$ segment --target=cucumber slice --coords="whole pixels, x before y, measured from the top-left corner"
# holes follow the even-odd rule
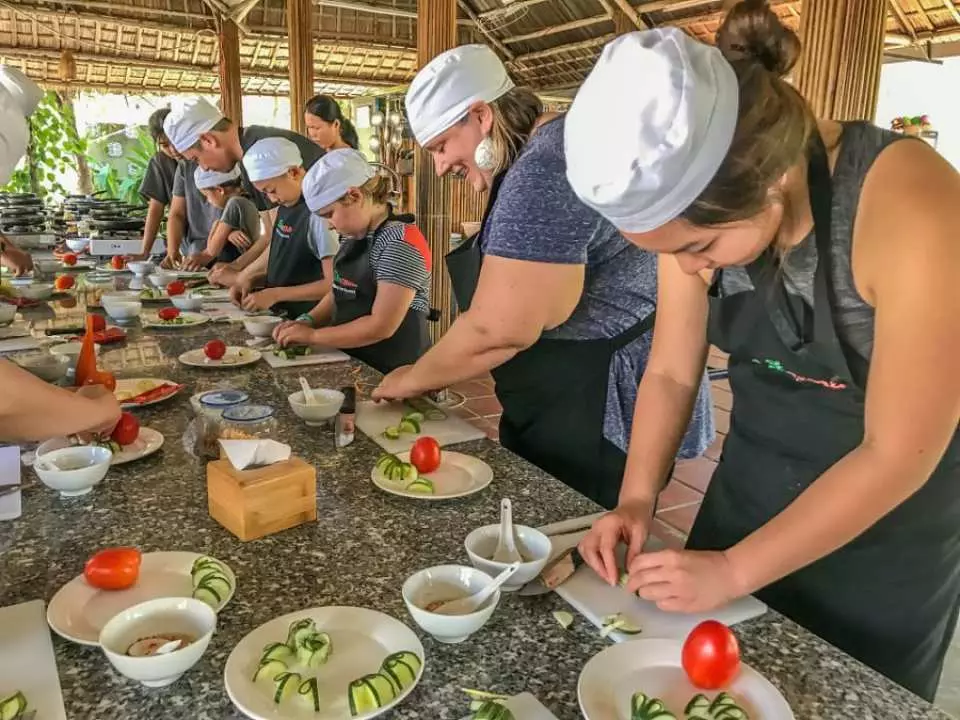
[[[292,672],[286,672],[278,675],[274,678],[275,685],[274,700],[274,704],[280,704],[296,693],[302,682],[302,678],[298,673]]]
[[[514,714],[501,704],[495,701],[489,700],[482,703],[475,712],[472,720],[514,720]]]
[[[470,712],[477,712],[480,708],[484,706],[484,701],[474,700],[470,702]]]
[[[397,689],[398,693],[402,691],[413,684],[416,679],[420,667],[419,658],[414,657],[414,662],[407,657],[403,657],[404,653],[397,653],[386,658],[382,665],[381,672],[391,679]],[[405,655],[412,655],[410,652]]]
[[[660,699],[650,697],[641,692],[636,692],[631,699],[631,720],[676,720],[675,716],[667,710]]]
[[[418,673],[422,667],[422,660],[416,653],[409,651],[401,651],[387,656],[386,660],[402,660],[408,664],[412,669],[413,667],[415,673]]]
[[[713,720],[749,720],[749,717],[744,710],[737,706],[724,706],[720,711],[712,716]]]
[[[316,633],[303,639],[297,650],[297,656],[301,663],[312,669],[316,669],[325,663],[328,659],[332,651],[332,644],[329,636],[325,633]]]
[[[387,476],[389,480],[398,483],[402,483],[404,475],[404,463],[398,462],[397,464],[391,467]]]
[[[269,644],[265,647],[261,656],[261,662],[269,660],[278,660],[283,662],[287,662],[293,658],[294,654],[290,647],[283,643],[276,642]]]
[[[217,610],[221,607],[222,600],[221,596],[212,588],[205,586],[199,586],[194,590],[192,595],[196,599],[206,603],[215,610]]]
[[[564,611],[554,611],[553,616],[563,629],[568,629],[574,621],[574,617],[571,613]]]
[[[408,485],[417,481],[419,477],[419,474],[415,466],[409,463],[401,463],[402,474],[401,481]]]
[[[383,433],[385,438],[394,440],[399,439],[401,432],[399,428],[394,426],[390,426],[385,429]]]
[[[223,598],[228,596],[232,587],[230,581],[223,575],[218,574],[207,576],[197,584],[198,588],[202,587],[213,591]]]
[[[405,418],[400,421],[398,428],[400,433],[413,434],[420,434],[420,423],[407,418]]]
[[[26,712],[28,703],[26,698],[22,692],[18,691],[13,695],[0,701],[0,720],[14,720]]]
[[[311,678],[302,682],[298,688],[298,692],[302,699],[306,701],[308,705],[312,707],[314,712],[320,712],[320,699],[318,687],[318,683],[316,678]]]
[[[377,460],[375,468],[385,475],[386,475],[392,467],[401,462],[397,456],[392,454],[384,454]]]
[[[427,477],[420,477],[420,478],[406,487],[407,492],[426,494],[434,494],[435,490],[433,483]]]
[[[711,720],[710,705],[710,701],[703,693],[698,693],[692,697],[684,709],[684,713],[687,717],[687,720]]]
[[[396,690],[392,681],[386,676],[378,673],[365,676],[350,683],[348,690],[348,697],[351,715],[355,717],[387,705],[396,698]]]
[[[632,624],[620,614],[605,616],[602,621],[602,628],[600,634],[604,639],[614,632],[619,632],[625,635],[635,635],[642,632],[641,628]]]
[[[414,410],[405,414],[402,419],[404,420],[408,420],[415,423],[422,424],[425,418],[424,414],[418,411]]]
[[[255,682],[262,680],[268,680],[272,681],[279,675],[287,672],[288,668],[286,663],[278,659],[263,659],[254,674],[252,679]]]
[[[213,576],[218,576],[223,578],[229,582],[225,571],[220,565],[210,564],[205,564],[193,570],[191,574],[194,585],[199,585],[205,578]]]
[[[472,689],[466,688],[461,688],[461,691],[465,693],[474,701],[478,701],[482,702],[488,700],[496,701],[501,703],[510,700],[509,696]]]
[[[215,559],[207,556],[202,556],[195,561],[192,566],[191,571],[192,574],[196,573],[200,568],[211,566],[219,570],[225,574],[226,569],[224,565]]]
[[[301,637],[311,635],[316,632],[315,620],[309,618],[305,618],[294,622],[289,626],[287,639],[286,643],[291,649],[295,650],[299,645],[297,641],[297,635],[299,632]],[[305,636],[302,632],[306,631]]]

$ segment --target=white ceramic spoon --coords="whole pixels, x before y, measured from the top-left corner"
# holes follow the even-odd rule
[[[512,503],[507,497],[501,500],[501,517],[500,530],[497,544],[491,560],[500,563],[522,562],[522,558],[516,547],[516,541],[513,528],[512,517]]]
[[[307,380],[302,375],[298,378],[303,392],[305,405],[313,405],[317,404],[315,397],[312,390],[309,385]]]
[[[506,568],[487,586],[470,596],[446,602],[433,610],[436,614],[451,615],[460,615],[472,613],[480,607],[508,580],[516,573],[520,566],[520,562],[514,562]]]

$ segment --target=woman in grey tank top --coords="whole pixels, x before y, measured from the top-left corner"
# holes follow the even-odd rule
[[[659,429],[634,434],[619,508],[599,521],[580,547],[586,560],[611,583],[618,576],[611,550],[620,538],[629,544],[627,587],[666,610],[703,613],[749,593],[928,700],[935,695],[944,655],[955,630],[960,597],[960,331],[960,251],[953,214],[960,201],[960,175],[931,148],[861,123],[816,122],[806,101],[783,78],[799,56],[799,41],[760,0],[735,5],[718,32],[717,50],[670,29],[623,35],[608,46],[574,103],[566,125],[569,154],[568,177],[580,197],[612,220],[629,240],[660,255],[660,292],[651,359],[639,389],[634,427]],[[656,494],[686,420],[708,342],[728,351],[733,404],[730,433],[685,549],[639,554]],[[599,113],[618,119],[610,133],[579,134]]]

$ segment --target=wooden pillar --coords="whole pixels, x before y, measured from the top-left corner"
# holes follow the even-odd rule
[[[219,75],[221,98],[221,112],[228,118],[238,125],[242,124],[242,99],[240,53],[240,45],[237,25],[232,20],[222,19],[220,23],[219,34]]]
[[[433,257],[431,304],[440,310],[441,317],[438,323],[431,323],[431,333],[436,341],[451,325],[452,294],[450,282],[443,259],[449,248],[450,233],[460,231],[454,227],[451,214],[452,196],[450,179],[436,177],[432,156],[422,148],[418,148],[415,172],[416,176],[416,211],[417,223],[429,243]],[[439,54],[456,46],[457,16],[457,0],[417,0],[417,39],[418,67],[422,67]],[[466,192],[476,193],[470,188],[465,188]]]
[[[876,112],[885,28],[887,0],[802,0],[800,35],[803,49],[800,63],[793,77],[796,87],[810,102],[817,117],[836,120],[873,120]]]
[[[291,119],[291,129],[302,134],[306,131],[303,114],[306,103],[314,94],[313,32],[313,0],[287,0],[287,20],[289,44],[289,72]]]

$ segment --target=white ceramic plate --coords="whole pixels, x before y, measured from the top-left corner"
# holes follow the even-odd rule
[[[135,442],[123,447],[120,453],[114,453],[111,462],[111,466],[120,465],[144,458],[157,452],[162,446],[164,442],[164,437],[160,432],[148,427],[141,427],[139,435]],[[67,437],[59,437],[44,442],[37,449],[37,457],[61,448],[69,447],[73,444]]]
[[[261,353],[257,349],[228,346],[225,355],[220,360],[212,360],[206,357],[202,348],[187,351],[179,356],[179,362],[189,366],[214,369],[219,368],[230,368],[254,364],[261,359]]]
[[[172,272],[176,275],[178,279],[204,279],[208,276],[208,271],[193,271],[173,270]]]
[[[193,297],[199,297],[205,302],[229,302],[229,288],[209,287],[198,288],[188,291]]]
[[[123,409],[145,407],[166,401],[179,393],[183,388],[172,393],[150,401],[140,404],[125,402],[125,398],[135,397],[165,384],[179,385],[172,380],[160,378],[128,378],[117,380],[114,392]]]
[[[120,274],[127,273],[132,274],[132,271],[125,267],[119,270],[114,268],[109,263],[95,269],[99,272],[114,274]]]
[[[424,476],[434,483],[435,493],[429,494],[407,491],[403,483],[397,483],[387,478],[375,466],[371,472],[371,478],[375,485],[386,492],[399,496],[429,501],[453,499],[470,495],[485,489],[493,480],[493,472],[489,465],[477,458],[459,453],[442,450],[440,467],[435,471]],[[402,462],[409,462],[410,453],[406,452],[396,455]]]
[[[143,314],[140,316],[141,322],[144,327],[174,329],[197,326],[207,323],[210,319],[205,315],[197,312],[181,311],[179,317],[186,321],[182,323],[167,323],[161,320],[156,313]]]
[[[578,694],[581,711],[587,720],[630,720],[630,704],[633,694],[638,691],[661,700],[674,715],[682,718],[685,705],[699,691],[689,682],[681,665],[682,639],[638,639],[611,646],[595,656],[588,662],[581,673],[578,684]],[[724,690],[734,697],[750,717],[765,720],[794,720],[794,716],[787,702],[776,688],[758,672],[744,664],[734,682]],[[712,700],[720,691],[711,691],[703,693]]]
[[[138,581],[132,588],[120,591],[101,591],[89,585],[81,574],[62,587],[53,597],[47,609],[47,620],[52,630],[66,639],[85,645],[98,646],[99,633],[105,623],[122,611],[148,600],[167,597],[191,597],[193,589],[190,571],[195,560],[203,556],[195,552],[149,552],[143,555]],[[218,610],[222,610],[231,600],[236,588],[236,578],[231,568],[221,561],[231,582],[231,591]]]
[[[409,650],[424,659],[423,647],[416,635],[403,623],[385,614],[369,609],[353,607],[318,607],[288,614],[265,623],[244,637],[227,658],[224,675],[225,685],[230,698],[239,710],[255,720],[349,720],[348,683],[365,675],[378,672],[383,661],[389,654]],[[317,677],[322,706],[318,714],[294,698],[280,707],[273,703],[273,686],[269,681],[253,682],[251,678],[257,668],[264,646],[271,642],[285,642],[290,624],[303,618],[312,618],[320,631],[329,633],[332,644],[332,652],[327,663],[316,670],[308,670],[304,667],[290,668],[306,678]],[[413,690],[424,672],[422,667],[417,679],[390,704],[359,717],[365,720],[382,714],[398,704]]]

